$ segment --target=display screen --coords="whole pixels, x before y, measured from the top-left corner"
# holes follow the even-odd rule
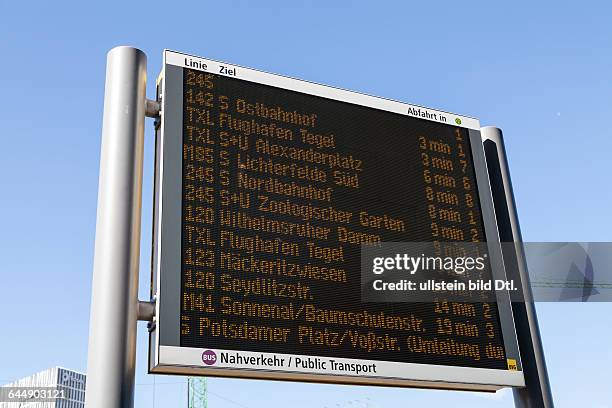
[[[365,303],[360,298],[360,246],[387,242],[485,242],[485,236],[468,132],[465,128],[210,73],[183,68],[182,183],[181,347],[203,348],[500,369],[508,369],[496,304],[447,302],[443,299],[429,303]]]

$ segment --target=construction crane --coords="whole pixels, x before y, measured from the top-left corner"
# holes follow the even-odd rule
[[[206,377],[188,377],[188,408],[208,408],[207,383]]]
[[[363,400],[357,399],[344,402],[345,403],[337,403],[333,405],[327,405],[323,408],[373,408],[377,405],[372,405],[369,397],[367,397]]]

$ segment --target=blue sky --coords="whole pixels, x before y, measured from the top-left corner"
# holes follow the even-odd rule
[[[148,97],[152,97],[164,47],[304,79],[476,117],[484,124],[503,127],[524,238],[530,241],[611,241],[612,141],[609,119],[612,114],[612,5],[608,2],[486,2],[324,1],[126,2],[0,2],[0,192],[0,383],[55,365],[85,371],[106,51],[119,44],[140,47],[149,57]],[[538,304],[538,312],[555,400],[558,407],[612,407],[609,370],[612,365],[610,304]],[[211,407],[375,407],[417,406],[513,407],[511,393],[490,394],[212,379],[209,384]],[[185,406],[185,378],[146,375],[146,328],[139,325],[136,399],[138,408]],[[147,121],[141,276],[141,298],[148,296],[153,133]]]

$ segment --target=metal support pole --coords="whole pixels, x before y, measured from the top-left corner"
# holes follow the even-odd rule
[[[146,89],[146,55],[140,50],[129,47],[115,47],[108,53],[107,60],[97,216],[90,323],[86,393],[86,408],[133,408],[138,302],[137,296],[141,213],[142,178]]]
[[[512,302],[512,308],[525,379],[526,387],[513,389],[515,404],[516,408],[553,408],[553,401],[537,319],[535,307],[532,296],[527,266],[522,245],[522,238],[513,193],[501,129],[494,127],[482,127],[481,132],[487,158],[487,165],[491,179],[491,184],[501,242],[515,242],[511,249],[512,253],[504,253],[504,263],[512,265],[507,272],[511,274],[517,273],[514,277],[520,281],[524,302]],[[488,151],[487,141],[493,142],[496,149]]]

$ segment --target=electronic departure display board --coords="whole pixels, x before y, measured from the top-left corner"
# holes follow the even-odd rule
[[[151,329],[150,371],[154,372],[347,383],[489,390],[524,384],[508,298],[488,303],[433,302],[429,303],[400,303],[362,302],[360,296],[360,253],[362,245],[376,245],[383,242],[430,242],[438,240],[488,242],[491,254],[499,253],[497,233],[477,120],[470,118],[324,86],[166,50],[163,70],[158,81],[158,96],[162,103],[161,121],[157,124],[153,264],[153,294],[157,300],[157,317]]]

